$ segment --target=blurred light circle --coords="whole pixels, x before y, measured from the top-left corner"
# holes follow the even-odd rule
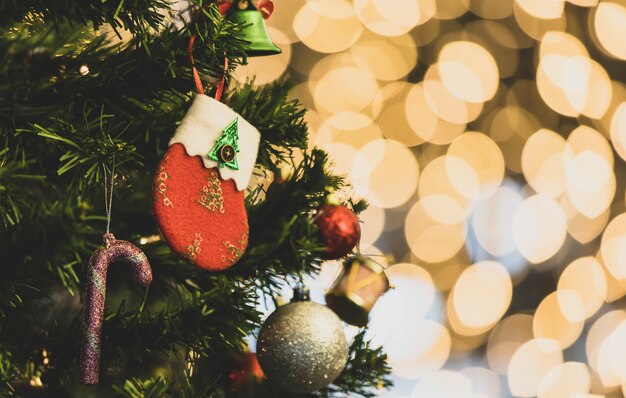
[[[566,14],[564,13],[558,18],[547,19],[538,17],[528,12],[517,3],[519,2],[514,2],[514,11],[515,19],[520,28],[529,36],[536,40],[540,40],[547,32],[554,31],[564,31],[566,27]],[[545,0],[545,4],[555,0]],[[538,0],[527,0],[530,1],[535,2]]]
[[[396,327],[381,341],[375,327],[379,323],[371,323],[369,328],[373,334],[372,345],[376,346],[381,342],[384,349],[387,354],[392,373],[406,379],[419,379],[430,373],[439,369],[445,364],[450,353],[450,336],[446,328],[434,321],[424,319],[410,321]],[[375,319],[372,313],[372,321]]]
[[[558,343],[555,340],[543,338],[536,338],[525,343],[518,348],[511,359],[508,368],[508,382],[511,393],[515,396],[524,398],[537,396],[540,390],[541,383],[544,378],[551,370],[559,365],[563,362],[563,355]]]
[[[552,369],[545,377],[541,383],[539,391],[538,398],[550,398],[573,397],[577,394],[583,394],[588,393],[591,387],[591,381],[589,372],[585,363],[575,362],[566,362]]]
[[[565,187],[565,179],[566,175],[563,159],[563,151],[565,147],[565,139],[558,134],[550,130],[542,129],[533,134],[527,141],[522,152],[522,160],[521,165],[524,176],[529,184],[536,192],[549,195],[554,198],[560,197]]]
[[[533,316],[526,314],[514,314],[503,319],[492,331],[488,339],[486,356],[490,368],[500,375],[506,375],[509,363],[514,354],[520,346],[533,338],[533,329],[532,331]]]
[[[589,218],[594,218],[599,216],[609,208],[615,194],[616,188],[616,182],[612,167],[601,155],[594,151],[586,150],[566,161],[566,189],[568,197],[573,205],[580,213]]]
[[[450,20],[458,18],[465,14],[469,8],[470,0],[450,0],[443,2],[437,2],[437,10],[434,18],[441,20]]]
[[[501,152],[496,143],[486,135],[476,132],[466,132],[454,140],[447,150],[446,163],[448,177],[456,189],[466,197],[475,200],[488,197],[498,188],[504,178],[504,160]]]
[[[406,101],[404,105],[404,110],[411,129],[421,140],[430,142],[437,145],[445,145],[450,143],[465,130],[465,123],[461,124],[455,124],[439,118],[435,112],[429,106],[425,95],[423,83],[419,83],[411,86],[406,96]]]
[[[398,36],[406,33],[416,26],[424,23],[434,16],[436,9],[436,5],[434,0],[395,0],[390,4],[389,0],[354,0],[354,8],[359,18],[366,27],[373,32],[385,36]]]
[[[386,84],[377,94],[377,98],[382,106],[376,118],[376,120],[383,130],[385,137],[391,139],[398,141],[407,146],[415,146],[423,143],[424,139],[417,134],[412,128],[412,120],[418,118],[425,129],[435,129],[437,124],[437,117],[428,107],[424,107],[420,104],[409,112],[405,107],[407,96],[412,90],[413,84],[399,81]]]
[[[611,1],[601,1],[598,6],[594,11],[593,22],[593,29],[603,49],[609,54],[614,57],[622,60],[626,60],[626,44],[623,39],[626,35],[626,2],[617,0]]]
[[[476,335],[475,331],[482,333],[496,324],[508,309],[512,296],[512,282],[506,269],[502,264],[492,261],[482,261],[468,268],[461,274],[452,291],[453,307],[461,326],[473,332],[468,335]],[[467,334],[462,331],[456,330],[461,334]]]
[[[472,398],[472,385],[470,379],[461,373],[448,370],[442,370],[428,375],[418,382],[411,396],[417,398]]]
[[[444,224],[436,220],[429,214],[428,209],[437,206],[437,202],[439,197],[436,195],[423,198],[413,206],[406,217],[405,232],[405,236],[408,244],[412,251],[420,260],[431,263],[437,263],[445,261],[454,256],[463,246],[466,235],[466,226],[464,222],[449,224]]]
[[[350,145],[356,148],[360,148],[372,141],[382,138],[382,131],[375,121],[368,116],[364,114],[356,112],[340,112],[326,118],[318,128],[315,142],[318,146],[322,147],[327,144],[336,143],[342,143]]]
[[[575,55],[567,57],[559,54],[548,54],[541,58],[537,71],[537,87],[542,98],[553,110],[566,116],[576,117],[581,114],[597,119],[601,118],[605,113],[610,105],[612,93],[612,87],[609,76],[601,65],[588,57]]]
[[[591,151],[595,152],[605,159],[612,169],[614,165],[614,159],[611,147],[605,137],[595,129],[584,125],[580,125],[571,132],[567,139],[566,145],[564,149],[564,161],[567,162],[585,151]]]
[[[292,0],[287,2],[281,2],[279,7],[276,6],[271,16],[266,22],[267,26],[281,31],[286,37],[288,43],[294,43],[300,41],[294,30],[294,20],[297,13],[306,3],[306,0]]]
[[[555,254],[561,247],[565,240],[567,227],[567,222],[562,210],[556,202],[548,196],[543,194],[538,194],[527,199],[519,206],[514,218],[513,225],[513,234],[517,249],[526,259],[535,264],[540,263],[547,260]]]
[[[518,206],[522,203],[523,199],[519,193],[510,187],[501,187],[496,190],[492,196],[476,204],[474,210],[472,218],[472,225],[478,241],[487,252],[494,256],[504,256],[514,251],[516,247],[513,235],[513,219]]]
[[[358,112],[371,104],[378,90],[378,85],[372,74],[368,71],[355,67],[347,66],[345,67],[339,67],[330,70],[326,73],[315,83],[312,91],[316,106],[325,110],[332,114],[344,111]]]
[[[460,370],[462,374],[469,378],[472,384],[473,398],[478,394],[485,397],[500,397],[501,389],[499,376],[491,370],[483,367],[471,367]]]
[[[626,341],[626,321],[620,321],[601,344],[597,356],[597,362],[598,372],[603,385],[607,387],[617,386],[621,384],[621,380],[626,366],[626,346],[623,341]]]
[[[334,53],[346,50],[356,42],[363,31],[363,27],[355,14],[350,2],[343,0],[309,0],[297,13],[293,21],[294,30],[299,39],[309,48],[322,53]]]
[[[491,0],[470,0],[469,7],[471,12],[485,19],[503,19],[513,14],[513,1]]]
[[[441,80],[437,64],[433,64],[428,69],[422,83],[426,100],[432,111],[440,118],[454,124],[465,124],[475,119],[480,115],[483,106],[482,103],[472,103],[466,102],[455,96],[452,93]]]
[[[348,144],[337,142],[333,142],[322,145],[321,148],[328,153],[331,160],[330,163],[330,168],[336,175],[349,175],[351,171],[358,153],[356,148]]]
[[[584,44],[577,38],[569,33],[557,31],[549,31],[541,39],[541,43],[539,47],[539,56],[541,60],[544,56],[557,54],[565,57],[576,56],[588,58],[589,54]]]
[[[616,151],[620,157],[624,160],[626,160],[626,102],[622,102],[617,108],[613,114],[611,121],[610,132],[611,140]]]
[[[361,238],[362,242],[366,242],[372,244],[379,238],[384,228],[385,220],[385,212],[383,209],[370,205],[367,209],[359,214],[359,218],[362,222],[361,227]]]
[[[566,0],[570,3],[583,7],[592,7],[597,5],[599,0]]]
[[[589,243],[603,232],[609,220],[610,212],[610,207],[605,210],[602,214],[594,218],[589,218],[580,213],[571,202],[567,195],[563,195],[560,200],[560,204],[567,218],[567,225],[568,233],[578,242],[582,244]]]
[[[467,41],[457,41],[446,44],[440,51],[437,65],[442,82],[453,95],[466,102],[477,103],[485,102],[494,96],[499,82],[499,72],[493,56],[483,47],[478,44]]]
[[[603,269],[599,262],[593,256],[587,256],[575,260],[569,264],[561,274],[558,282],[557,291],[563,291],[568,290],[574,292],[578,297],[583,308],[584,319],[588,319],[596,313],[603,304],[607,293],[607,283]],[[565,301],[562,306],[559,299],[559,304],[563,313],[566,314],[567,308],[567,304]],[[576,321],[576,315],[572,316],[571,311],[568,319]]]
[[[613,219],[608,225],[603,234],[601,242],[601,252],[602,258],[607,269],[620,283],[626,279],[626,213],[622,213]]]
[[[429,273],[421,267],[410,263],[398,263],[386,269],[385,273],[389,279],[390,284],[395,287],[386,293],[385,297],[389,296],[402,309],[405,319],[421,319],[425,317],[431,309],[435,301],[436,291],[433,281]]]
[[[448,176],[445,156],[440,156],[429,162],[421,173],[418,190],[420,199],[433,195],[443,195],[454,200],[459,206],[465,210],[464,220],[466,218],[470,204],[470,200],[461,194],[452,183]]]
[[[626,321],[626,311],[622,310],[615,310],[605,313],[595,321],[588,331],[585,347],[588,365],[595,371],[599,371],[600,367],[598,362],[600,349],[609,336],[622,322]]]
[[[380,139],[372,141],[365,145],[358,153],[351,172],[353,186],[357,193],[365,197],[375,206],[383,208],[393,208],[406,203],[416,190],[419,178],[419,169],[417,161],[409,149],[397,141]]]
[[[520,107],[510,105],[503,108],[498,109],[493,116],[489,128],[489,135],[498,145],[503,153],[505,160],[506,168],[515,173],[521,173],[523,170],[521,161],[522,157],[523,149],[530,136],[540,128],[540,123],[530,112]]]
[[[234,74],[235,79],[241,82],[253,81],[255,85],[263,85],[271,82],[279,78],[286,70],[290,62],[291,56],[291,47],[286,36],[282,32],[271,27],[267,28],[274,42],[282,49],[282,53],[271,57],[249,57],[248,64],[238,66]]]
[[[551,339],[559,343],[561,349],[569,348],[578,338],[582,332],[584,324],[584,308],[579,296],[573,290],[560,290],[551,293],[543,299],[536,310],[533,322],[533,330],[535,337]]]
[[[349,50],[356,62],[363,68],[369,68],[377,79],[387,81],[392,81],[397,80],[407,75],[415,66],[418,60],[418,53],[416,44],[412,37],[407,34],[400,35],[391,39],[370,33],[365,33]]]
[[[560,17],[564,11],[564,0],[515,0],[516,4],[529,14],[537,18],[546,19],[555,19]]]
[[[606,266],[601,254],[600,249],[596,254],[595,258],[599,263],[602,267],[604,272],[607,283],[607,293],[605,299],[607,303],[615,302],[626,295],[626,284],[616,278],[611,273]]]

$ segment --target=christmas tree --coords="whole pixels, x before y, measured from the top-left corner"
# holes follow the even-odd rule
[[[192,4],[186,21],[171,22],[167,15],[180,16],[167,0],[62,0],[4,1],[0,1],[0,250],[3,275],[0,284],[0,396],[105,397],[294,396],[269,382],[241,382],[238,371],[246,348],[246,337],[255,333],[263,322],[257,304],[277,297],[284,280],[294,284],[319,270],[327,249],[321,238],[313,216],[331,194],[343,188],[343,179],[329,172],[329,156],[321,150],[308,150],[305,110],[297,101],[288,98],[289,83],[285,80],[263,87],[230,84],[229,74],[246,59],[245,24],[223,17],[216,3],[198,1]],[[159,232],[151,210],[153,176],[173,134],[196,95],[188,47],[207,94],[213,95],[222,76],[228,87],[222,100],[261,133],[253,181],[245,193],[250,242],[234,266],[220,272],[205,271],[174,254]],[[140,248],[150,262],[153,280],[148,289],[132,282],[127,266],[113,266],[109,269],[102,336],[100,379],[98,385],[84,385],[79,382],[84,290],[92,253],[102,244],[102,235],[107,229],[107,194],[114,191],[110,231]],[[373,395],[389,384],[384,352],[369,347],[362,331],[351,341],[348,364],[334,383],[312,394],[316,396]],[[366,203],[348,200],[345,204],[358,213]],[[289,178],[272,178],[286,167],[292,168]],[[192,36],[196,46],[187,46]]]

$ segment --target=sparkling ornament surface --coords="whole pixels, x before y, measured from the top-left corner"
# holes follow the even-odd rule
[[[361,236],[361,231],[359,221],[354,212],[346,207],[341,205],[323,205],[320,209],[317,217],[315,221],[318,227],[321,239],[326,246],[325,258],[330,259],[337,259],[349,254],[359,241]]]
[[[308,301],[294,302],[278,308],[267,318],[260,331],[257,343],[257,356],[264,373],[269,381],[287,391],[298,393],[306,393],[320,389],[331,383],[341,374],[347,362],[349,350],[341,321],[333,311],[322,305]]]
[[[104,314],[104,305],[105,301],[107,272],[110,264],[114,262],[125,262],[131,264],[133,280],[143,286],[148,286],[152,281],[152,271],[146,255],[136,246],[128,241],[116,240],[113,234],[107,232],[103,237],[104,244],[95,251],[89,260],[87,280],[85,288],[86,308],[82,326],[83,330],[80,365],[81,372],[80,377],[80,382],[86,384],[98,384],[99,378],[101,339],[101,330]]]

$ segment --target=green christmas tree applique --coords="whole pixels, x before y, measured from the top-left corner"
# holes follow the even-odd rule
[[[239,151],[238,142],[238,118],[235,118],[223,131],[216,141],[214,146],[208,154],[208,158],[217,162],[220,168],[225,166],[238,171],[238,163],[236,155]]]

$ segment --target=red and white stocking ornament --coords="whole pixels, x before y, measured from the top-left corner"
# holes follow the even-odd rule
[[[236,263],[245,251],[248,241],[247,213],[244,204],[244,192],[250,180],[256,160],[260,137],[258,130],[225,104],[199,93],[170,142],[170,146],[159,165],[154,179],[153,192],[153,209],[161,234],[172,250],[199,267],[211,271],[222,270]]]

